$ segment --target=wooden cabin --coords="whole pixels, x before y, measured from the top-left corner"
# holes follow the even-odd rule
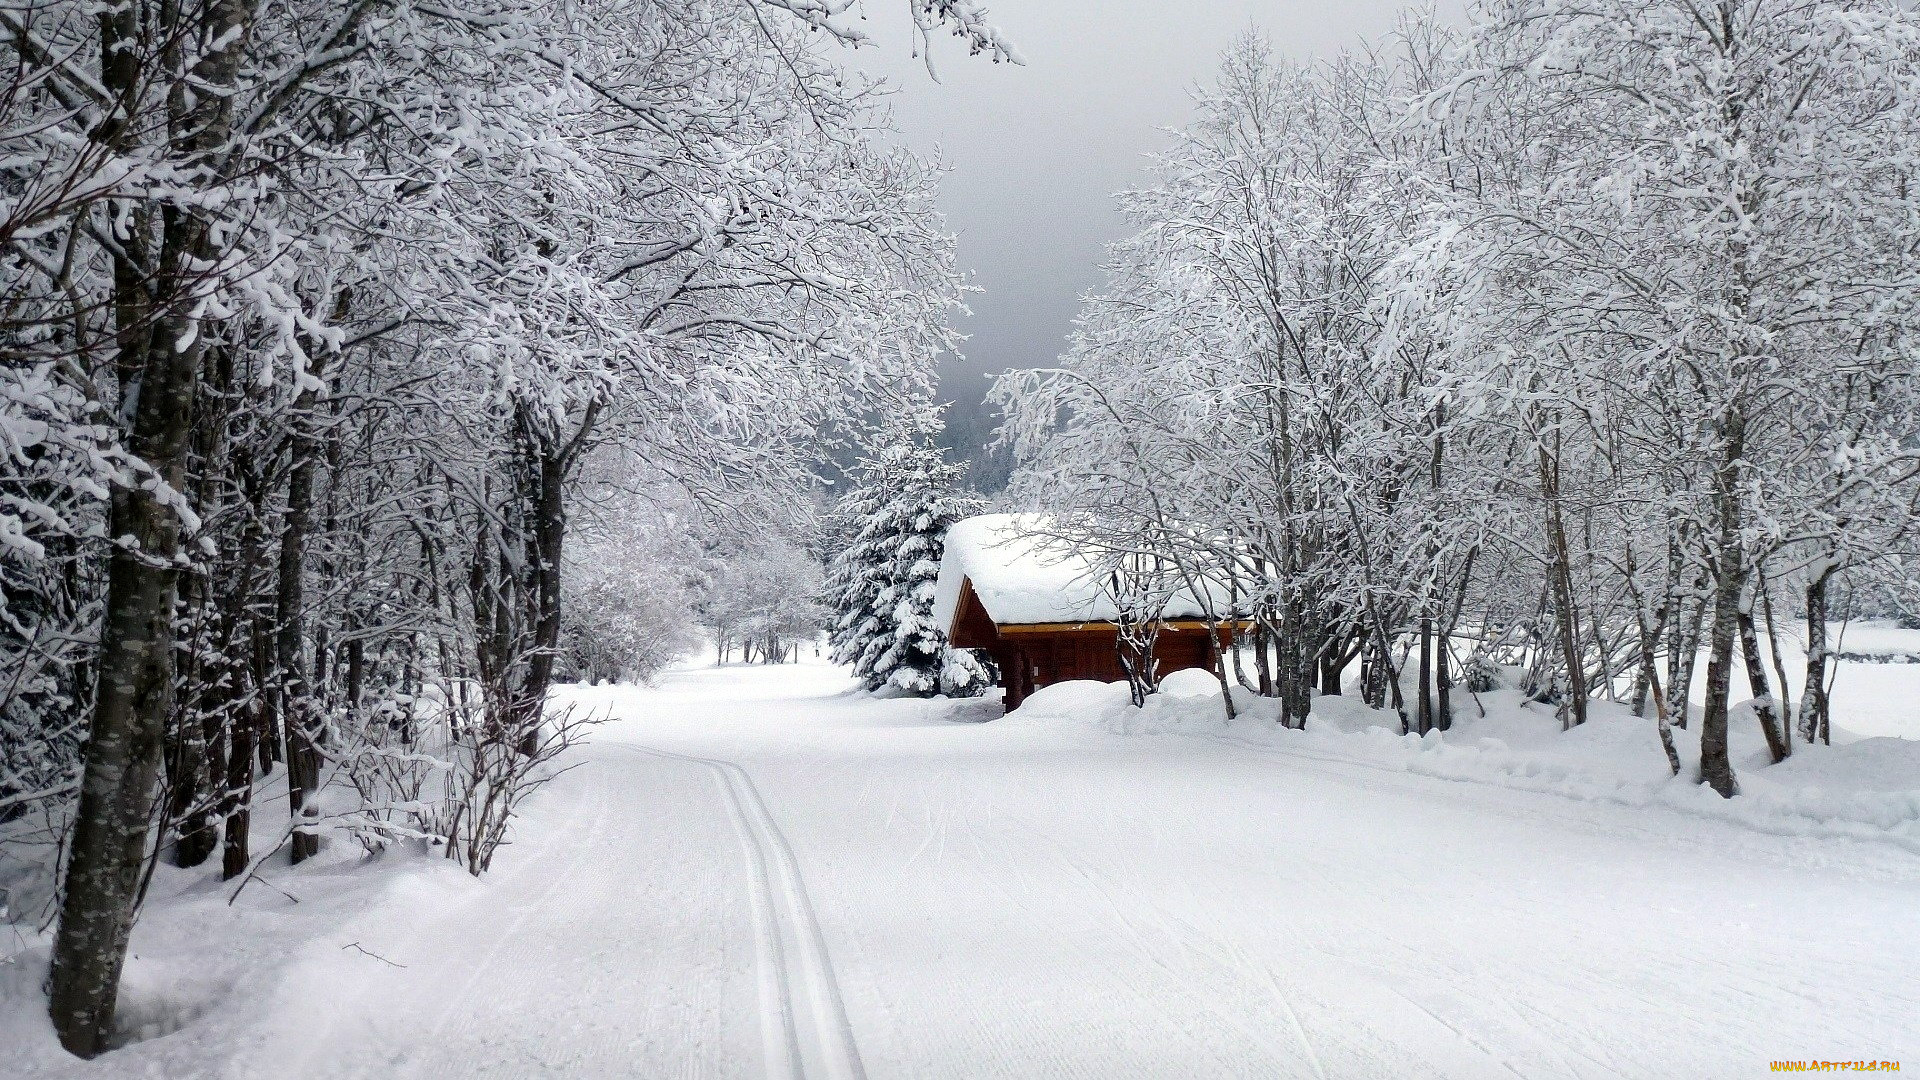
[[[1100,588],[1092,559],[1033,533],[1034,521],[1011,515],[988,515],[957,522],[948,535],[936,595],[934,618],[945,626],[952,646],[988,652],[1000,670],[1006,708],[1011,711],[1038,687],[1071,680],[1119,681],[1125,678],[1118,652],[1118,610]],[[1159,677],[1186,668],[1217,670],[1217,657],[1200,602],[1181,594],[1165,608],[1152,655]],[[1222,646],[1231,642],[1232,625],[1219,627]]]

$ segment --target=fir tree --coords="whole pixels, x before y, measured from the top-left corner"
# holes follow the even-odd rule
[[[855,483],[842,508],[852,540],[833,564],[828,593],[837,615],[830,637],[834,661],[851,665],[864,686],[873,691],[886,687],[917,696],[976,694],[990,680],[984,667],[969,654],[952,650],[931,615],[946,530],[956,521],[978,510],[978,500],[959,494],[958,483],[964,467],[946,462],[932,438],[938,429],[938,414],[889,426],[881,450],[858,463],[853,473]]]

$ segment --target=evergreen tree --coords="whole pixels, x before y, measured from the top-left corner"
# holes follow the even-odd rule
[[[954,651],[931,615],[946,530],[956,521],[979,510],[978,500],[959,493],[958,484],[964,467],[946,462],[933,440],[939,424],[937,412],[888,426],[880,451],[860,461],[853,471],[854,484],[841,510],[853,539],[833,564],[827,592],[837,614],[830,636],[835,662],[849,664],[870,691],[888,687],[916,696],[974,694],[991,681],[983,665],[970,654]]]
[[[826,593],[833,612],[829,641],[833,662],[861,667],[866,642],[881,637],[887,627],[879,605],[881,595],[889,589],[891,578],[891,553],[884,548],[876,523],[881,519],[892,484],[897,445],[890,444],[884,451],[858,461],[848,473],[853,483],[837,511],[846,545],[831,561]]]

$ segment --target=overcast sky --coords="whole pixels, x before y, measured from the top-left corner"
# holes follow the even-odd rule
[[[950,419],[962,444],[981,428],[975,419],[987,372],[1049,364],[1063,349],[1081,294],[1098,286],[1103,246],[1126,231],[1109,196],[1143,181],[1145,158],[1165,142],[1161,129],[1182,124],[1189,117],[1189,89],[1210,77],[1219,55],[1236,35],[1258,26],[1282,53],[1301,58],[1329,55],[1390,31],[1405,0],[989,0],[992,19],[1024,55],[1025,67],[992,64],[966,53],[953,38],[937,43],[934,60],[942,82],[934,83],[911,54],[903,0],[867,0],[878,48],[860,49],[850,60],[898,86],[893,105],[906,142],[924,154],[937,153],[950,170],[943,183],[942,206],[959,240],[959,257],[982,291],[970,300],[973,317],[962,321],[966,359],[947,364],[941,392],[956,404]]]

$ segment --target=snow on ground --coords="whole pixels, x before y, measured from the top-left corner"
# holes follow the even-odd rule
[[[1828,624],[1828,650],[1845,658],[1833,660],[1832,706],[1835,742],[1861,737],[1894,737],[1920,740],[1920,664],[1905,663],[1906,657],[1920,657],[1920,630],[1902,628],[1890,620],[1863,620]],[[1780,627],[1780,651],[1793,701],[1798,702],[1805,675],[1804,625],[1789,623]],[[1735,701],[1752,697],[1737,647],[1731,687]],[[1704,691],[1708,655],[1703,650],[1694,672],[1692,700],[1697,705]],[[1764,632],[1760,642],[1768,664],[1769,680],[1776,678]],[[1893,662],[1875,662],[1867,657]]]
[[[1175,672],[1143,709],[1132,708],[1124,684],[1068,683],[1041,689],[1007,722],[1083,723],[1122,735],[1189,734],[1299,758],[1333,759],[1378,769],[1633,806],[1659,805],[1785,835],[1852,837],[1899,846],[1920,855],[1920,741],[1891,738],[1848,738],[1834,747],[1796,745],[1794,758],[1772,766],[1755,716],[1745,706],[1735,707],[1729,740],[1742,795],[1729,802],[1697,784],[1698,731],[1673,731],[1684,772],[1673,777],[1651,720],[1634,716],[1622,704],[1590,702],[1588,724],[1563,732],[1553,706],[1531,702],[1507,687],[1478,696],[1456,691],[1454,728],[1420,737],[1400,734],[1397,713],[1370,709],[1353,697],[1319,697],[1306,732],[1277,727],[1278,703],[1235,691],[1240,717],[1227,723],[1216,679],[1202,671]]]
[[[1817,814],[1800,794],[1762,814],[1768,793],[1870,779],[1879,796],[1913,798],[1920,779],[1895,740],[1862,740],[1771,770],[1745,768],[1738,812],[1674,793],[1646,723],[1604,715],[1587,731],[1561,736],[1549,712],[1496,700],[1443,739],[1406,739],[1371,728],[1380,716],[1323,698],[1319,731],[1279,733],[1257,716],[1226,726],[1203,680],[1180,678],[1144,713],[1113,708],[1117,688],[1077,683],[1045,690],[1004,720],[990,702],[880,701],[854,693],[834,668],[682,668],[657,688],[572,688],[570,698],[615,717],[536,803],[486,881],[413,856],[361,870],[336,851],[318,867],[268,872],[299,904],[255,885],[233,907],[191,875],[168,876],[134,943],[146,971],[136,996],[196,998],[204,1013],[178,1030],[85,1065],[63,1059],[35,1011],[33,948],[0,974],[1,1076],[779,1077],[1749,1077],[1779,1058],[1920,1060],[1920,862],[1900,824]]]

